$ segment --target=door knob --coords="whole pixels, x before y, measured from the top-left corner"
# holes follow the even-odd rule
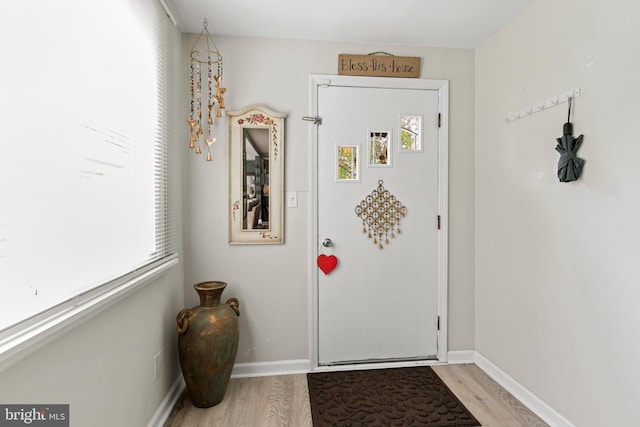
[[[328,248],[333,246],[333,243],[331,239],[327,238],[325,238],[322,242],[322,246]]]

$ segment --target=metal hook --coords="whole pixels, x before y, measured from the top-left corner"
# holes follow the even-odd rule
[[[333,243],[331,239],[327,238],[325,238],[322,242],[322,246],[328,248],[333,246]]]

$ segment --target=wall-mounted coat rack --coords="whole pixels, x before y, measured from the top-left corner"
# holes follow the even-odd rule
[[[571,98],[576,98],[580,96],[580,88],[572,90],[525,108],[517,112],[510,112],[506,115],[505,120],[506,122],[510,122],[530,115],[567,102]]]

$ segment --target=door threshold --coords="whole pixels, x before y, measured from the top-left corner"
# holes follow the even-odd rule
[[[396,359],[354,361],[344,362],[334,362],[330,364],[321,364],[311,370],[315,372],[320,371],[335,371],[354,370],[377,369],[383,369],[407,367],[425,366],[443,364],[447,361],[442,361],[433,356],[433,358],[407,359]]]

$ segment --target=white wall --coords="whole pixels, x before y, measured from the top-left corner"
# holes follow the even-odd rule
[[[287,113],[285,137],[286,144],[285,189],[298,191],[298,208],[285,208],[285,244],[278,246],[232,246],[228,245],[228,178],[227,120],[218,120],[213,164],[189,152],[186,164],[185,221],[185,299],[189,305],[197,305],[198,300],[192,284],[207,280],[221,280],[229,283],[222,300],[236,295],[241,301],[239,363],[309,359],[310,331],[309,307],[310,299],[309,269],[314,267],[309,244],[310,124],[300,119],[309,113],[309,73],[336,74],[339,53],[363,54],[383,50],[397,55],[422,56],[422,78],[450,79],[450,264],[449,349],[474,349],[474,175],[474,52],[470,50],[445,49],[226,37],[216,37],[215,41],[224,58],[224,85],[229,89],[225,96],[227,109],[232,110],[251,104],[263,104],[275,110]],[[196,35],[184,37],[184,46],[188,50],[194,45]],[[187,128],[185,123],[184,149],[188,152]]]
[[[640,201],[638,190],[640,170],[635,159],[640,156],[638,107],[640,55],[639,2],[621,0],[539,0],[476,51],[476,349],[575,424],[582,427],[640,425],[639,341],[640,260]],[[507,114],[577,87],[582,91],[573,108],[574,135],[584,134],[584,143],[578,154],[587,161],[581,181],[561,184],[555,175],[559,154],[554,150],[556,137],[560,137],[567,114],[567,103],[507,124],[503,119]]]
[[[94,317],[66,333],[0,374],[0,402],[22,404],[69,404],[71,426],[111,427],[115,426],[138,427],[147,424],[179,374],[177,358],[174,354],[177,343],[175,328],[175,317],[182,304],[182,268],[174,267],[169,273]],[[153,382],[153,358],[160,350],[164,355],[161,376],[157,382]]]

